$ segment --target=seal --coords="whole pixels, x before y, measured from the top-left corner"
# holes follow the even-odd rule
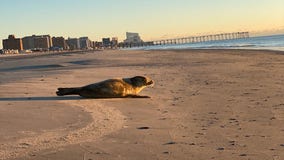
[[[152,86],[154,85],[154,81],[147,77],[143,76],[136,76],[131,78],[114,79],[110,79],[96,83],[88,85],[82,87],[66,88],[58,88],[58,91],[55,93],[59,96],[70,95],[80,95],[81,97],[88,98],[141,98],[151,98],[148,96],[141,96],[137,94],[143,89],[148,86]]]

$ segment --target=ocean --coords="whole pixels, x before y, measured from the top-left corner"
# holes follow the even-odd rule
[[[284,35],[271,35],[273,36],[268,36],[252,37],[244,39],[225,40],[219,41],[213,41],[194,43],[180,44],[164,45],[150,46],[146,47],[132,48],[130,49],[147,50],[151,50],[160,49],[158,50],[167,49],[251,49],[272,50],[284,51]]]

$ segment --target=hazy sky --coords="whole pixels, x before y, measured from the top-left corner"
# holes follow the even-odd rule
[[[121,42],[125,37],[125,31],[139,32],[142,39],[147,40],[186,36],[222,32],[247,31],[255,33],[274,33],[284,34],[284,0],[1,0],[0,5],[0,13],[1,17],[0,26],[0,39],[5,39],[10,34],[14,34],[19,37],[35,34],[49,34],[53,36],[75,37],[88,36],[93,40],[99,40],[103,37],[110,37],[117,36]]]

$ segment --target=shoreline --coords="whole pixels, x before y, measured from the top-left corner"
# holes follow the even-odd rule
[[[3,54],[2,56],[0,53],[0,61],[1,59],[3,60],[23,58],[29,58],[40,57],[49,56],[66,55],[71,54],[98,53],[109,52],[113,52],[118,51],[116,52],[125,51],[198,51],[196,52],[203,51],[240,51],[259,52],[272,52],[280,54],[284,54],[284,50],[263,49],[241,48],[201,48],[203,49],[197,48],[189,48],[183,49],[185,48],[179,49],[172,49],[168,48],[170,49],[128,49],[108,50],[96,50],[86,51],[82,50],[78,51],[56,52],[50,53],[46,52],[42,53],[20,54],[15,54],[7,55]]]
[[[4,131],[2,137],[7,136],[13,129],[19,139],[27,140],[23,134],[18,134],[24,131],[27,135],[45,131],[51,135],[43,135],[41,139],[48,138],[54,139],[55,134],[66,135],[71,135],[70,142],[63,145],[54,145],[55,141],[46,144],[53,146],[35,150],[38,144],[21,141],[12,149],[17,149],[26,155],[17,157],[13,160],[31,159],[29,160],[62,159],[186,159],[239,159],[243,158],[256,159],[269,159],[282,157],[284,152],[282,145],[284,140],[282,135],[284,131],[283,125],[283,80],[282,73],[284,57],[272,51],[216,50],[202,50],[133,51],[115,51],[104,51],[99,54],[88,53],[84,54],[71,54],[67,56],[61,55],[20,59],[16,58],[8,61],[0,61],[3,76],[0,79],[0,84],[3,89],[0,93],[0,110],[4,117],[0,115],[0,123]],[[85,100],[78,97],[68,97],[64,98],[56,97],[54,93],[57,87],[67,87],[84,85],[110,78],[121,77],[130,77],[135,75],[146,75],[152,78],[156,83],[154,87],[143,90],[141,94],[151,96],[151,99],[89,99]],[[71,132],[85,128],[95,120],[95,124],[102,124],[94,134],[89,135],[89,130],[78,132],[74,136]],[[10,139],[0,142],[0,154],[8,143]],[[20,125],[22,121],[28,123]],[[10,83],[4,83],[10,79]],[[52,129],[56,130],[52,134]]]

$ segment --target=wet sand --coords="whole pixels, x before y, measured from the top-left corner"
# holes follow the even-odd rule
[[[109,51],[65,54],[46,56],[33,56],[0,58],[0,124],[1,128],[0,137],[0,159],[21,159],[44,160],[51,159],[56,160],[67,159],[71,160],[124,159],[232,159],[265,159],[282,159],[284,155],[284,95],[283,91],[284,87],[284,57],[283,52],[269,51],[225,50],[167,50],[163,51]],[[83,99],[77,96],[57,97],[55,93],[57,87],[65,87],[80,86],[115,77],[131,77],[136,75],[145,75],[151,77],[156,83],[154,87],[143,90],[141,94],[151,96],[151,99]]]

